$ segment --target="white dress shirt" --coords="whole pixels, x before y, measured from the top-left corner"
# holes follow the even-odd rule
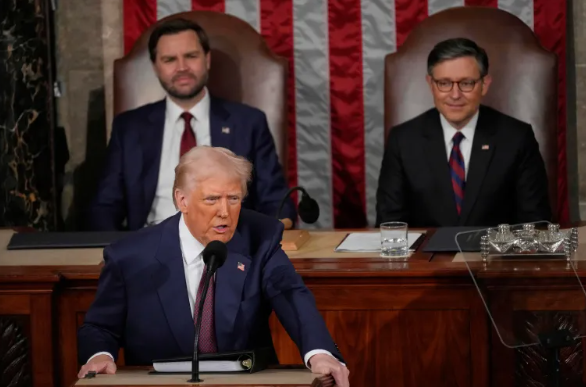
[[[201,254],[205,247],[194,237],[193,237],[186,224],[182,214],[179,223],[179,231],[180,245],[182,256],[189,301],[192,317],[194,314],[194,308],[196,296],[203,271],[205,266]],[[310,358],[314,355],[322,353],[333,356],[329,351],[317,349],[308,352],[304,357],[304,361],[307,367],[309,367],[308,362]],[[98,352],[88,359],[88,363],[93,358],[104,353],[114,359],[111,354],[107,352]]]
[[[161,158],[159,168],[157,185],[154,199],[147,220],[147,225],[151,225],[156,224],[169,217],[177,213],[177,211],[173,203],[173,195],[172,190],[174,179],[174,170],[178,163],[180,158],[180,150],[181,140],[185,127],[185,123],[181,115],[185,111],[169,98],[167,96],[166,101],[165,121],[163,137],[163,141],[161,145]],[[210,117],[210,98],[207,88],[205,88],[205,95],[196,105],[189,110],[193,117],[191,121],[191,126],[195,133],[197,145],[211,145]]]
[[[453,146],[453,137],[459,130],[464,136],[460,143],[460,149],[464,160],[465,170],[465,176],[467,177],[469,166],[474,135],[478,119],[479,114],[478,110],[470,121],[460,130],[455,129],[445,118],[444,116],[440,114],[440,120],[443,131],[447,154],[448,162]]]

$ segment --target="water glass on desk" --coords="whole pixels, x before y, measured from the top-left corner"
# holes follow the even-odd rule
[[[408,227],[407,223],[401,222],[386,222],[380,224],[381,242],[381,251],[380,256],[387,258],[406,258],[409,256],[408,233]]]

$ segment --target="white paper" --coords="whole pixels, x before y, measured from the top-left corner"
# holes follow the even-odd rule
[[[238,372],[247,370],[241,365],[241,362],[236,360],[207,360],[203,361],[199,361],[199,372]],[[173,372],[186,373],[192,371],[192,361],[178,361],[176,362],[157,362],[153,363],[154,371],[164,373],[175,373]]]
[[[380,252],[381,248],[381,236],[380,232],[362,232],[358,233],[349,233],[343,242],[339,246],[335,248],[335,252]],[[422,234],[421,233],[408,232],[408,241],[409,249],[413,245]]]

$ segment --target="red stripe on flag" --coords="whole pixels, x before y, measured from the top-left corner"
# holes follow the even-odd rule
[[[396,36],[396,41],[397,47],[400,47],[414,27],[422,21],[428,16],[428,4],[427,0],[395,0],[395,14]]]
[[[145,30],[157,21],[157,0],[124,0],[123,5],[123,25],[124,51],[126,55],[131,49],[135,42]]]
[[[334,227],[340,228],[349,227],[361,227],[366,225],[365,196],[365,177],[364,106],[361,93],[357,94],[363,88],[362,57],[361,4],[360,0],[329,0],[328,5],[329,50],[330,70],[331,151],[332,165],[334,216]]]
[[[296,137],[296,116],[295,93],[294,51],[293,8],[293,0],[260,0],[260,19],[261,33],[270,49],[276,54],[287,59],[288,63],[287,93],[288,113],[288,144],[287,175],[288,184],[292,187],[297,186],[297,160]],[[297,203],[297,191],[292,194],[295,203]]]
[[[558,150],[557,165],[557,209],[552,209],[557,215],[557,221],[561,223],[566,223],[570,221],[569,210],[567,180],[566,129],[566,20],[567,16],[566,11],[566,1],[534,0],[534,30],[540,41],[543,46],[557,55],[558,59],[558,113],[557,150]]]
[[[225,0],[192,0],[192,10],[197,11],[206,11],[225,12]]]
[[[465,6],[484,6],[497,8],[498,6],[498,0],[465,0]]]

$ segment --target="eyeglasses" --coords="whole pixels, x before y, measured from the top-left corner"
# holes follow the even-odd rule
[[[448,80],[439,80],[433,79],[433,80],[437,87],[439,91],[444,92],[448,92],[452,91],[454,84],[458,84],[459,90],[463,92],[470,92],[474,90],[476,83],[482,82],[482,78],[475,80],[462,80],[457,82]]]

